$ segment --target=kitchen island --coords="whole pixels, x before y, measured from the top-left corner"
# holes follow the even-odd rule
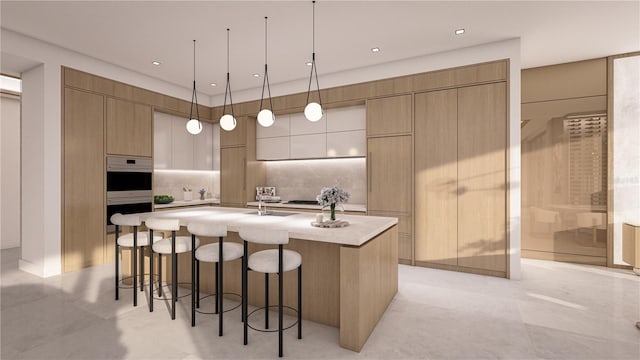
[[[179,218],[182,226],[198,220],[213,220],[226,223],[229,231],[226,241],[242,242],[237,233],[242,227],[289,230],[290,242],[285,248],[300,252],[303,260],[302,318],[340,328],[340,346],[355,351],[360,351],[396,293],[398,285],[397,250],[397,219],[389,217],[342,215],[340,219],[349,221],[350,225],[343,228],[319,228],[311,226],[316,214],[291,212],[275,212],[271,215],[258,216],[256,210],[243,208],[201,207],[140,214],[143,220],[150,217]],[[224,277],[225,293],[241,293],[241,272],[240,261],[225,263]],[[264,279],[261,274],[249,272],[249,305],[262,306],[264,302]],[[284,305],[296,304],[297,294],[297,275],[293,272],[284,273]],[[180,282],[190,282],[190,254],[181,254],[178,261]],[[201,287],[204,291],[213,287],[213,268],[202,264]],[[276,280],[270,283],[270,303],[276,303]],[[263,245],[249,244],[249,253],[265,249]],[[201,243],[208,243],[218,240],[200,237]],[[187,234],[184,227],[181,234]]]

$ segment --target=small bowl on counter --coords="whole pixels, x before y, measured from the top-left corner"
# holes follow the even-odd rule
[[[154,203],[157,204],[167,204],[171,203],[175,200],[173,196],[167,195],[154,195]]]

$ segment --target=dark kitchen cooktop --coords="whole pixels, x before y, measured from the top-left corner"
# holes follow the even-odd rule
[[[287,204],[291,204],[308,205],[318,205],[318,201],[316,200],[291,200],[287,201]]]

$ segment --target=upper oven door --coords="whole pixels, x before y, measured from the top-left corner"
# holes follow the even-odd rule
[[[118,191],[147,190],[152,190],[152,172],[121,172],[107,171],[107,192]]]

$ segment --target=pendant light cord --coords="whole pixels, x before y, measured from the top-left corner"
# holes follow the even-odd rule
[[[319,104],[322,105],[321,97],[319,88],[319,84],[316,64],[315,59],[315,5],[316,1],[315,0],[311,2],[313,3],[312,12],[312,57],[310,77],[308,86],[307,99],[306,103],[309,103],[310,94],[312,81],[315,73],[315,77],[317,89]]]
[[[268,91],[269,101],[271,111],[273,111],[272,98],[271,96],[270,85],[268,77],[267,53],[268,43],[267,31],[268,31],[267,27],[267,23],[268,17],[265,17],[265,71],[263,79],[262,93],[261,95],[260,110],[264,109],[263,108],[263,104],[265,85],[265,83]]]
[[[223,115],[227,114],[226,113],[226,107],[227,93],[230,101],[231,113],[234,118],[235,118],[234,110],[233,105],[231,89],[230,80],[230,74],[229,69],[230,57],[229,52],[230,54],[229,47],[229,34],[230,30],[231,29],[227,28],[227,79],[227,83],[225,91],[225,96],[223,108]]]
[[[202,126],[200,122],[198,103],[197,99],[196,82],[196,74],[195,70],[196,64],[196,41],[194,38],[193,43],[193,86],[192,99],[190,111],[189,120],[193,119],[193,115],[194,101],[195,101],[196,115],[197,121],[198,119],[198,125],[200,129]]]

